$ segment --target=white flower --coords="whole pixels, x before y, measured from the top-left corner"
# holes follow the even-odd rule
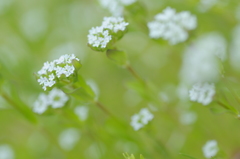
[[[12,159],[16,158],[14,157],[14,153],[11,147],[7,145],[0,145],[0,159]]]
[[[190,46],[186,49],[183,58],[183,64],[180,73],[181,82],[188,84],[186,85],[191,85],[198,82],[210,81],[212,82],[217,81],[220,76],[219,59],[223,61],[226,59],[226,42],[224,38],[220,35],[217,33],[210,33],[200,37]]]
[[[125,5],[126,6],[128,6],[136,2],[138,0],[99,0],[100,3],[102,7],[108,9],[110,13],[114,16],[121,16],[123,13]]]
[[[38,113],[36,114],[41,114],[45,112],[47,109],[49,105],[49,103],[48,96],[45,94],[41,93],[36,101],[34,102],[33,107],[33,112]]]
[[[60,90],[55,88],[54,88],[47,94],[41,93],[36,101],[34,102],[33,107],[33,112],[38,113],[36,114],[41,114],[45,112],[48,108],[50,106],[55,109],[56,108],[60,108],[64,106],[68,100],[69,99],[67,95]]]
[[[60,145],[63,149],[68,151],[74,148],[74,147],[77,143],[81,136],[79,131],[77,129],[73,128],[69,128],[65,130],[60,134],[59,139],[59,143]]]
[[[108,44],[114,39],[118,39],[119,38],[117,34],[118,33],[124,34],[123,33],[126,29],[126,25],[127,27],[128,23],[126,23],[122,17],[104,17],[103,21],[101,26],[91,28],[89,31],[88,38],[88,43],[90,46],[91,47],[101,51],[107,48]]]
[[[60,56],[60,58],[50,62],[45,62],[43,67],[39,70],[37,74],[38,76],[38,80],[37,80],[44,90],[48,90],[46,89],[49,88],[55,85],[58,78],[63,77],[68,77],[74,74],[75,69],[72,63],[72,60],[81,61],[77,58],[76,58],[74,54],[71,55],[68,54]]]
[[[202,103],[204,105],[209,105],[207,104],[211,103],[212,99],[215,94],[215,87],[213,83],[212,84],[204,83],[198,83],[194,85],[193,85],[191,90],[189,92],[189,96],[191,101],[195,101],[199,103]]]
[[[191,30],[195,29],[197,25],[197,20],[195,16],[190,14],[191,13],[187,11],[179,12],[181,13],[176,13],[175,9],[173,9],[169,7],[167,7],[163,12],[156,15],[154,21],[150,22],[147,24],[150,32],[149,31],[149,36],[154,39],[157,39],[162,38],[165,40],[169,41],[170,44],[174,45],[181,42],[186,41],[188,37],[188,31]]]
[[[48,95],[49,105],[53,106],[51,107],[54,108],[60,108],[64,106],[68,100],[69,99],[67,95],[60,90],[55,88],[51,90]]]
[[[151,114],[151,112],[146,108],[144,108],[140,110],[139,114],[136,114],[131,117],[131,125],[135,131],[139,130],[141,128],[154,118],[153,114]]]
[[[79,106],[75,108],[74,111],[77,116],[78,116],[79,120],[84,121],[87,119],[88,115],[89,108],[86,106]]]
[[[104,19],[102,23],[102,27],[113,31],[115,33],[119,32],[117,31],[122,31],[126,30],[126,26],[130,23],[126,23],[122,17],[104,17]]]
[[[92,45],[94,47],[106,48],[107,44],[112,40],[112,36],[110,35],[108,30],[103,30],[105,29],[101,26],[99,27],[95,27],[95,28],[93,27],[90,31],[89,29],[88,40],[88,44]]]
[[[213,140],[208,141],[205,145],[204,145],[202,149],[203,151],[203,153],[206,158],[210,158],[216,156],[217,152],[218,154],[219,149],[217,143],[217,141]]]

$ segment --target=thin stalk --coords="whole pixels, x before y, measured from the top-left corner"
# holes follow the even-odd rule
[[[126,69],[137,79],[143,82],[144,82],[144,81],[132,67],[132,66],[128,64],[127,66],[126,64]]]
[[[98,101],[94,101],[94,104],[98,107],[105,113],[111,117],[115,118],[113,114],[109,112],[103,104]]]

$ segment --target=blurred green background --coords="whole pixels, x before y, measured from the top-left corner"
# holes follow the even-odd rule
[[[6,92],[20,105],[13,92],[17,92],[22,101],[31,108],[38,95],[43,91],[36,81],[34,75],[42,66],[44,62],[53,60],[63,54],[74,54],[80,58],[83,65],[80,72],[84,78],[94,80],[100,91],[99,99],[123,124],[119,124],[115,122],[94,105],[88,104],[90,110],[88,119],[84,122],[72,120],[63,111],[70,111],[80,104],[73,99],[61,110],[56,111],[48,115],[37,115],[31,112],[39,121],[35,124],[28,121],[23,114],[0,96],[0,144],[7,144],[12,147],[16,159],[51,159],[55,158],[60,159],[123,159],[122,153],[126,152],[135,154],[136,158],[142,153],[146,159],[165,159],[162,154],[162,149],[159,143],[163,144],[174,159],[185,159],[179,153],[189,154],[199,159],[203,158],[202,147],[207,141],[213,139],[217,140],[223,157],[227,159],[240,152],[240,121],[228,114],[215,115],[202,105],[186,102],[182,103],[177,97],[176,92],[179,82],[179,73],[182,63],[182,56],[186,47],[195,39],[205,33],[216,31],[223,35],[229,45],[231,41],[233,28],[239,23],[236,14],[240,3],[235,0],[222,0],[204,13],[199,8],[200,2],[196,0],[139,0],[146,10],[146,22],[152,21],[154,16],[168,6],[174,7],[178,11],[189,11],[198,17],[198,27],[192,32],[188,41],[172,46],[163,41],[155,41],[149,38],[147,30],[143,31],[137,24],[132,23],[130,18],[126,17],[130,24],[127,34],[117,43],[117,47],[126,51],[135,70],[144,78],[154,83],[159,93],[167,96],[168,100],[164,101],[159,94],[160,105],[152,105],[154,117],[150,124],[140,131],[134,131],[130,125],[131,117],[141,109],[150,105],[148,101],[144,100],[133,91],[127,88],[127,83],[134,80],[130,73],[116,65],[106,58],[105,54],[91,50],[87,45],[88,29],[100,25],[104,16],[112,16],[109,12],[100,6],[98,0],[0,0],[0,72],[3,82],[2,90]],[[75,128],[79,130],[80,139],[71,151],[62,149],[58,142],[59,135],[67,128]],[[183,109],[189,108],[197,114],[197,120],[193,125],[183,125],[179,120]],[[239,72],[231,68],[228,59],[224,64],[225,75],[233,78],[239,83]],[[239,109],[239,105],[235,103],[236,108]]]

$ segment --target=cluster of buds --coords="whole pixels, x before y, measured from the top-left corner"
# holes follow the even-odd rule
[[[202,105],[207,105],[212,102],[213,97],[215,94],[215,87],[213,83],[212,84],[204,83],[198,83],[194,85],[193,85],[191,90],[189,92],[189,96],[191,101],[195,101],[196,102],[204,104]]]
[[[154,21],[148,23],[148,27],[150,32],[149,35],[151,38],[156,39],[162,38],[165,40],[169,41],[169,43],[173,45],[182,42],[186,41],[188,37],[188,31],[191,30],[195,29],[197,25],[197,20],[196,16],[190,14],[192,13],[185,11],[176,14],[176,10],[169,7],[162,11],[164,12],[156,15]]]
[[[74,54],[71,55],[67,54],[66,55],[62,55],[60,58],[50,62],[45,62],[43,67],[37,73],[37,80],[42,87],[45,92],[48,88],[52,88],[55,85],[60,81],[71,81],[74,76],[76,76],[78,70],[81,66],[80,61],[78,58],[76,58]]]
[[[142,108],[138,114],[134,114],[131,119],[131,125],[135,131],[139,130],[140,128],[144,127],[144,125],[148,124],[148,122],[152,120],[154,117],[154,116],[147,108],[143,108],[143,110]]]
[[[127,31],[126,26],[129,24],[121,17],[104,17],[103,21],[101,26],[95,27],[89,30],[88,39],[88,45],[94,50],[103,52],[109,49],[110,48],[112,48],[112,46],[117,40],[121,39],[126,32]]]

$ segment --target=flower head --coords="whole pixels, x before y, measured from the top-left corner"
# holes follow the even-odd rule
[[[132,116],[131,121],[131,125],[134,129],[136,131],[143,127],[144,125],[148,124],[148,122],[152,120],[154,116],[151,113],[147,108],[144,108],[140,110],[139,114],[136,114]]]
[[[33,107],[33,111],[38,114],[40,114],[44,113],[47,109],[49,105],[49,103],[48,96],[46,94],[42,93],[41,93],[36,101],[34,102]]]
[[[95,27],[89,30],[88,39],[88,45],[93,49],[97,51],[104,51],[108,49],[111,45],[123,36],[126,30],[126,25],[127,27],[128,23],[124,21],[125,20],[121,17],[104,17],[103,21],[101,26]]]
[[[202,150],[204,154],[205,157],[208,158],[214,157],[218,152],[219,150],[217,143],[217,141],[213,140],[208,141],[203,147]]]
[[[179,12],[181,13],[176,13],[175,9],[169,7],[162,11],[163,12],[156,15],[154,21],[148,23],[149,32],[149,36],[154,39],[157,39],[162,38],[165,40],[169,41],[169,43],[173,45],[187,40],[188,36],[188,31],[191,30],[195,29],[197,25],[197,21],[196,17],[189,12],[187,11]]]
[[[80,61],[78,58],[77,59],[73,53],[72,55],[66,54],[66,55],[62,55],[60,58],[50,62],[45,62],[43,67],[37,72],[37,76],[38,80],[37,80],[44,90],[47,90],[47,88],[50,88],[54,86],[57,82],[58,81],[65,78],[68,79],[72,76],[74,75],[75,71],[77,71],[73,63],[75,61],[81,62]]]
[[[47,94],[41,93],[38,98],[34,103],[33,107],[33,111],[38,114],[42,114],[50,107],[54,108],[54,109],[63,107],[69,99],[68,96],[59,89],[54,88]]]
[[[195,101],[199,103],[202,103],[204,105],[209,105],[207,104],[211,103],[213,97],[215,93],[215,88],[214,84],[202,83],[198,83],[194,85],[193,85],[191,90],[189,92],[189,96],[191,101]]]
[[[99,0],[100,3],[102,7],[108,9],[110,13],[114,16],[119,16],[123,15],[124,7],[127,6],[131,5],[137,1],[138,0]]]
[[[60,108],[64,106],[65,104],[69,99],[67,95],[60,90],[55,88],[51,90],[48,95],[49,103],[52,107],[53,108]]]

